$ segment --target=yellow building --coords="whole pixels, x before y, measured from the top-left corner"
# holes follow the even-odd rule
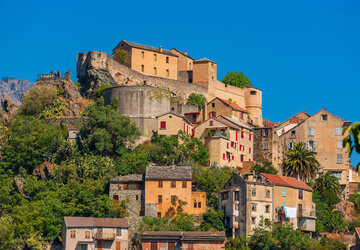
[[[164,49],[160,46],[161,47],[155,47],[144,45],[122,40],[113,50],[113,57],[116,58],[117,51],[122,50],[126,51],[126,61],[125,65],[134,70],[140,72],[145,75],[155,76],[165,78],[173,79],[177,80],[178,70],[178,56],[169,50]]]
[[[253,131],[252,129],[235,118],[232,118],[224,116],[220,116],[216,118],[212,117],[202,123],[194,129],[194,136],[203,140],[205,145],[209,149],[210,159],[210,163],[216,162],[218,166],[222,167],[227,166],[234,168],[242,168],[244,162],[248,162],[253,160]]]
[[[163,114],[156,117],[157,119],[157,127],[158,135],[164,135],[166,136],[177,135],[180,130],[182,130],[185,134],[192,135],[194,134],[193,127],[190,121],[187,119],[182,115],[171,112],[170,112]]]
[[[146,168],[145,181],[145,209],[155,209],[158,217],[162,217],[167,216],[172,217],[179,211],[194,215],[199,215],[206,212],[206,192],[192,192],[192,171],[190,166],[150,166]]]

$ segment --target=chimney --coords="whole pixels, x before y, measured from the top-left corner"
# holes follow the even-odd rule
[[[186,55],[187,55],[187,51],[182,52]]]
[[[160,53],[162,53],[162,49],[163,51],[162,47],[161,45],[159,49]]]

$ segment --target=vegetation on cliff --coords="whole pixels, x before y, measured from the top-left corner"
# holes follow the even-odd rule
[[[236,87],[243,88],[246,86],[253,86],[251,83],[251,82],[248,77],[246,77],[243,73],[239,72],[228,72],[225,76],[222,81],[226,85],[231,85]]]

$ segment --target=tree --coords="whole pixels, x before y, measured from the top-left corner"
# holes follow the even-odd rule
[[[141,227],[143,230],[150,231],[195,231],[198,229],[195,225],[197,222],[193,216],[186,213],[177,213],[176,216],[171,219],[167,216],[161,218],[153,217],[143,217],[141,223]]]
[[[309,181],[313,178],[315,178],[320,167],[319,162],[315,159],[316,152],[305,149],[305,144],[301,142],[295,144],[293,149],[286,151],[285,156],[285,160],[283,164],[283,170],[285,175],[293,177],[302,179],[304,181]]]
[[[248,77],[246,77],[243,73],[239,72],[228,72],[226,76],[224,77],[222,81],[223,83],[241,88],[243,88],[246,86],[253,86],[251,83],[251,82]]]
[[[25,169],[27,173],[32,173],[33,169],[45,160],[51,160],[59,147],[64,143],[67,136],[67,132],[65,128],[61,128],[60,126],[46,123],[46,122],[38,120],[32,117],[23,117],[19,116],[9,128],[6,143],[3,148],[3,161],[2,163],[5,168],[10,169],[15,173],[21,172]]]
[[[227,167],[221,168],[217,166],[212,166],[208,167],[202,166],[193,166],[193,178],[195,179],[197,186],[200,190],[205,191],[210,194],[215,192],[219,192],[224,186],[234,173],[234,170]]]
[[[191,93],[188,98],[187,104],[193,104],[198,106],[198,110],[199,110],[205,106],[206,101],[206,97],[204,95],[195,93]]]
[[[314,191],[319,193],[321,194],[325,192],[325,191],[333,193],[337,195],[341,194],[339,179],[336,177],[330,172],[326,172],[317,178],[313,186]]]
[[[260,163],[256,163],[252,168],[253,172],[254,170],[256,175],[257,175],[261,173],[264,173],[276,175],[278,174],[278,170],[274,168],[271,162],[267,161],[266,161],[261,164]]]
[[[200,227],[202,231],[225,231],[224,222],[223,224],[224,215],[222,211],[218,211],[217,213],[214,209],[210,209],[204,214],[203,215],[203,220],[205,220],[201,223]]]
[[[128,52],[126,50],[122,49],[116,49],[114,52],[114,60],[120,63],[121,64],[125,65],[127,62]]]
[[[344,135],[347,131],[349,134],[344,138],[343,142],[343,146],[346,147],[347,145],[348,149],[349,156],[351,156],[354,150],[359,154],[360,154],[360,124],[359,122],[355,122],[355,123],[348,127],[344,128],[343,133]],[[360,163],[360,161],[357,165],[357,168],[359,172]]]
[[[120,115],[112,105],[104,106],[104,100],[101,96],[96,103],[88,107],[85,113],[86,116],[89,120],[80,131],[80,136],[88,152],[93,152],[100,155],[117,156],[121,156],[124,151],[128,150],[139,136],[140,134],[139,130],[129,117]]]
[[[20,106],[20,110],[19,114],[24,115],[36,116],[40,114],[46,107],[53,105],[57,97],[57,93],[55,88],[54,87],[46,86],[36,86],[30,90],[26,94],[23,98],[22,101],[22,105]]]

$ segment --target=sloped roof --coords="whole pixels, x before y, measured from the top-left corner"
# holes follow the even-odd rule
[[[246,110],[231,102],[227,100],[220,98],[216,97],[215,100],[216,98],[220,100],[232,108],[232,109],[240,111],[247,113],[249,113]],[[213,100],[208,103],[210,103],[214,100],[213,98]]]
[[[115,178],[110,179],[110,182],[142,182],[144,178],[143,179],[143,174],[127,174],[129,175],[119,176]]]
[[[179,117],[183,119],[188,123],[191,124],[191,123],[184,115],[175,113],[170,111],[165,113],[164,113],[156,116],[156,118],[164,116],[168,114],[171,114]]]
[[[172,238],[172,239],[177,238],[183,240],[225,240],[225,232],[223,231],[188,231],[184,232],[176,231],[158,231],[152,232],[146,231],[142,233],[142,238],[147,239],[159,239],[159,238],[163,239]]]
[[[64,222],[67,228],[68,227],[128,227],[128,220],[123,218],[104,218],[84,217],[69,217],[65,216],[64,218]]]
[[[172,56],[178,57],[178,56],[170,51],[171,50],[163,49],[160,53],[160,49],[159,47],[155,47],[141,44],[136,43],[124,40],[121,41],[132,47],[137,48],[145,50],[152,51],[159,53],[166,54]]]
[[[280,176],[276,175],[261,173],[260,175],[264,176],[267,180],[276,185],[283,186],[291,187],[296,188],[312,191],[312,188],[309,186],[303,181],[299,179],[299,180],[295,178],[291,177]]]
[[[194,63],[201,62],[208,62],[217,63],[205,57],[204,58],[194,61]]]
[[[146,169],[145,179],[148,180],[192,180],[192,173],[191,166],[148,166]]]
[[[213,117],[212,117],[207,120],[213,119],[226,125],[234,129],[238,129],[238,127],[236,127],[228,122],[223,120],[224,119],[220,119]]]
[[[179,50],[175,48],[171,49],[174,50],[179,53],[186,57],[191,58],[189,59],[195,60],[195,59],[191,57]]]
[[[222,115],[218,117],[221,118],[222,118],[240,127],[247,128],[245,129],[254,130],[248,126],[247,125],[243,123],[239,120],[235,118],[231,118],[226,116],[225,116]]]

